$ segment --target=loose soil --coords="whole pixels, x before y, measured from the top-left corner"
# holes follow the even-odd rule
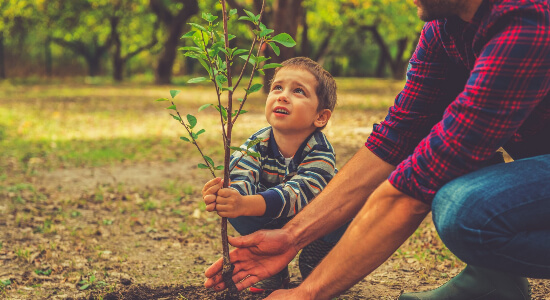
[[[25,175],[16,175],[5,179],[7,188],[0,191],[0,298],[13,299],[220,299],[221,294],[203,288],[204,270],[220,256],[221,246],[219,239],[219,217],[206,212],[200,204],[200,190],[208,175],[185,162],[164,162],[132,164],[86,169],[35,170]],[[381,267],[341,295],[338,299],[395,299],[404,291],[426,290],[438,286],[459,273],[464,265],[442,245],[428,217],[416,233]],[[533,299],[549,299],[550,285],[548,281],[532,279]],[[292,286],[298,285],[301,280],[296,260],[290,264]],[[263,299],[267,295],[252,295],[244,291],[240,299]]]

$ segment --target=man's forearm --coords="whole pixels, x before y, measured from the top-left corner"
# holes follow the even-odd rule
[[[284,228],[293,238],[296,244],[294,246],[299,250],[311,242],[329,233],[338,228],[355,216],[371,193],[384,181],[395,168],[382,160],[365,147],[362,147],[336,175],[319,195],[289,222]]]
[[[430,210],[429,206],[396,190],[387,180],[375,191],[361,210],[337,245],[299,288],[307,295],[315,299],[329,299],[347,289],[377,268],[412,234]]]

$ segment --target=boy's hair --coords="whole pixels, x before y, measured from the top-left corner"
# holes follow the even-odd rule
[[[337,99],[336,89],[337,89],[335,81],[330,73],[324,69],[321,65],[307,57],[295,57],[282,62],[282,67],[280,67],[275,70],[275,75],[281,68],[288,67],[306,70],[312,74],[317,79],[317,85],[316,92],[319,102],[317,112],[326,109],[333,111],[336,105]]]

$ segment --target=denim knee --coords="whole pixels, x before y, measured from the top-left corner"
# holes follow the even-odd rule
[[[476,202],[475,198],[480,194],[476,187],[465,183],[460,177],[447,184],[438,191],[432,203],[432,216],[435,227],[442,241],[455,255],[463,260],[472,254],[476,252],[475,249],[480,246],[479,241],[479,234],[482,224],[480,221],[486,219],[481,215],[483,211],[473,211],[468,208],[469,203]]]

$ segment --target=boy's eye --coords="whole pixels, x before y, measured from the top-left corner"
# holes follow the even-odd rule
[[[280,85],[277,85],[273,86],[272,90],[282,90],[282,87]]]
[[[301,88],[298,88],[293,92],[298,93],[304,95],[305,95],[305,91]]]

